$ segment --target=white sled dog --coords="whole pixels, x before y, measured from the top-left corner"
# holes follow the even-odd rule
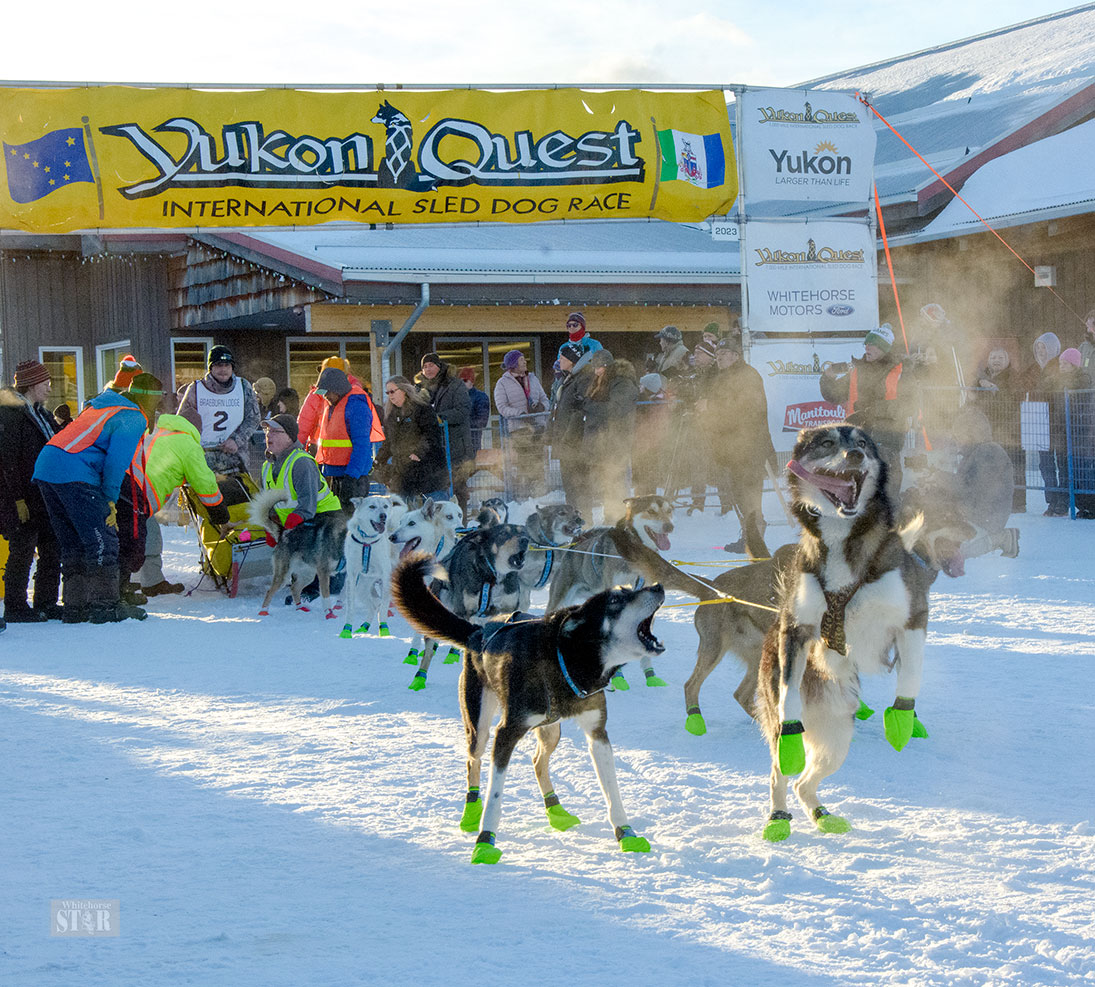
[[[390,637],[387,619],[390,596],[391,555],[389,538],[389,520],[393,507],[391,498],[383,495],[350,498],[355,510],[348,521],[344,546],[346,573],[344,596],[346,622],[339,635],[343,639],[369,632],[372,620],[377,620],[377,632],[380,637]]]
[[[885,493],[887,470],[872,439],[860,428],[841,425],[801,431],[788,466],[793,512],[803,529],[797,554],[785,573],[778,618],[766,636],[761,663],[757,718],[771,751],[771,812],[762,836],[771,842],[786,839],[790,833],[787,793],[789,776],[800,775],[794,792],[821,832],[842,833],[851,829],[847,819],[830,814],[817,797],[818,784],[839,769],[847,755],[859,702],[859,675],[881,673],[897,667],[896,700],[884,715],[885,735],[895,749],[901,751],[913,735],[924,735],[913,710],[920,689],[928,612],[927,590],[934,576],[910,553],[922,523],[919,515],[900,530],[895,527],[894,507]]]

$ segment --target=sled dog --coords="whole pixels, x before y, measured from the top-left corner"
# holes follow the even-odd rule
[[[619,665],[665,650],[651,630],[652,619],[665,597],[659,584],[640,589],[612,589],[597,594],[584,603],[538,618],[520,613],[480,626],[446,608],[425,584],[433,564],[429,557],[413,556],[399,564],[393,578],[393,591],[401,611],[423,634],[445,640],[464,649],[459,698],[467,737],[467,795],[460,829],[478,834],[471,862],[496,864],[503,852],[495,846],[507,769],[515,746],[532,729],[539,739],[532,763],[551,826],[564,831],[580,821],[561,806],[549,774],[549,758],[560,739],[560,720],[575,717],[587,736],[594,767],[609,810],[609,820],[622,851],[648,852],[650,843],[633,832],[620,799],[611,746],[605,729],[607,710],[603,691]],[[485,804],[480,795],[481,764],[495,713],[501,711],[494,737],[490,780]]]
[[[896,700],[884,713],[885,736],[896,750],[902,750],[919,726],[913,709],[920,689],[928,612],[928,570],[911,553],[923,520],[918,516],[903,528],[896,528],[894,507],[886,493],[887,468],[871,438],[858,427],[842,425],[800,431],[788,468],[794,515],[802,527],[798,550],[785,573],[778,616],[763,644],[757,709],[760,728],[771,749],[771,812],[762,836],[771,842],[786,839],[791,831],[786,792],[790,776],[799,775],[794,792],[821,832],[842,833],[851,829],[847,819],[830,814],[817,798],[818,783],[839,769],[846,757],[859,702],[859,676],[897,669]]]
[[[344,548],[346,564],[346,578],[344,596],[346,621],[339,637],[350,638],[354,633],[367,634],[373,620],[377,620],[379,637],[390,636],[387,622],[390,588],[391,557],[389,537],[389,521],[393,507],[391,497],[377,495],[350,498],[355,510],[348,520]]]

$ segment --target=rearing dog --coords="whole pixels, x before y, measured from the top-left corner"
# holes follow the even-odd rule
[[[829,814],[817,798],[818,783],[839,769],[847,755],[858,705],[860,676],[897,668],[897,698],[884,715],[885,735],[895,749],[901,751],[919,726],[913,709],[921,684],[931,573],[910,553],[922,523],[919,517],[900,530],[895,527],[894,508],[886,493],[887,469],[872,439],[860,428],[841,425],[801,431],[788,466],[794,515],[803,527],[798,552],[786,571],[778,618],[766,636],[761,662],[758,720],[772,752],[771,812],[762,836],[771,842],[786,839],[790,832],[787,791],[789,776],[800,774],[794,792],[822,832],[841,833],[851,829],[846,819]]]

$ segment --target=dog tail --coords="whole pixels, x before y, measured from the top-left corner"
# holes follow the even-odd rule
[[[925,520],[923,513],[918,512],[911,518],[906,521],[898,528],[897,533],[901,539],[906,551],[911,551],[918,539],[924,526]]]
[[[279,536],[280,532],[278,528],[274,526],[270,516],[272,509],[278,504],[284,502],[291,502],[292,499],[282,486],[257,492],[248,505],[248,518],[251,524],[263,528],[275,538]]]
[[[462,647],[466,646],[471,637],[480,631],[479,627],[449,611],[429,589],[427,583],[435,568],[435,558],[428,553],[415,552],[399,563],[392,576],[393,599],[396,606],[411,626],[417,631],[429,637],[446,641]]]

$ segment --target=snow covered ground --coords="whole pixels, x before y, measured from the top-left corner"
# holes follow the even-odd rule
[[[139,985],[422,984],[479,983],[881,985],[1064,985],[1095,984],[1095,777],[1090,761],[1095,653],[1095,524],[1023,515],[1021,557],[975,559],[962,579],[936,582],[920,713],[931,734],[896,754],[884,740],[880,715],[860,725],[846,766],[824,788],[826,805],[852,820],[854,831],[841,837],[816,833],[796,804],[791,840],[773,847],[758,837],[767,813],[767,753],[757,731],[731,698],[739,668],[727,660],[708,681],[701,698],[709,733],[699,739],[685,732],[682,688],[696,657],[691,609],[663,610],[654,623],[668,650],[656,665],[670,687],[647,689],[634,669],[631,691],[609,695],[609,727],[631,823],[654,845],[649,856],[618,852],[579,731],[568,724],[553,763],[558,794],[584,824],[563,834],[548,828],[531,769],[531,737],[517,750],[498,839],[505,856],[495,868],[469,865],[473,838],[457,830],[465,784],[455,665],[434,664],[428,689],[411,693],[404,622],[393,619],[394,640],[339,640],[337,622],[288,610],[257,618],[262,585],[252,579],[234,601],[204,586],[189,596],[152,601],[148,621],[111,626],[13,625],[0,637],[0,983],[17,987],[69,984]],[[93,897],[120,901],[120,936],[94,939],[50,937],[50,899]],[[737,526],[681,515],[671,558],[714,559]],[[168,574],[198,581],[192,531],[168,531]],[[893,699],[893,678],[867,681],[864,697],[880,711]],[[768,529],[774,544],[792,537],[785,525]]]

